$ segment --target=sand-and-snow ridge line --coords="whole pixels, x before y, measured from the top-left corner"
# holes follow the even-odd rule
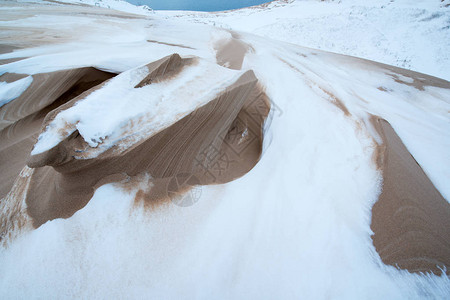
[[[131,181],[134,176],[150,175],[149,189],[140,194],[140,199],[151,205],[166,200],[171,200],[168,190],[169,181],[174,177],[190,175],[197,179],[196,184],[224,183],[244,175],[258,162],[261,152],[264,120],[270,109],[269,102],[252,71],[233,71],[195,57],[182,58],[176,53],[153,63],[123,73],[85,92],[48,113],[42,125],[42,130],[28,160],[28,166],[35,169],[26,196],[27,211],[36,227],[54,218],[67,218],[86,205],[97,187],[108,182]],[[222,162],[224,154],[228,161]]]

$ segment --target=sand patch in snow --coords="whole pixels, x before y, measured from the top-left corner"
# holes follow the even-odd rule
[[[382,139],[384,144],[378,146],[377,157],[377,162],[383,173],[384,182],[381,195],[372,208],[372,222],[371,227],[374,233],[372,237],[376,249],[384,263],[414,272],[431,272],[441,275],[443,267],[447,268],[446,273],[450,273],[450,242],[448,238],[450,234],[450,205],[442,196],[404,145],[399,137],[389,123],[383,119],[377,118],[372,118],[372,122]]]
[[[216,51],[216,59],[218,64],[225,67],[236,70],[240,70],[246,53],[250,50],[250,46],[243,42],[238,38],[237,34],[230,32],[230,37],[226,39],[219,40],[214,47]]]

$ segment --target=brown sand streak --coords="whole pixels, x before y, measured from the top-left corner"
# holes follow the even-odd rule
[[[0,204],[0,211],[2,212],[0,215],[0,245],[7,246],[8,242],[13,239],[23,231],[32,228],[32,222],[26,211],[25,198],[29,185],[31,176],[34,170],[27,167],[24,167],[21,171],[14,184],[7,196],[1,199]]]
[[[378,147],[377,163],[383,172],[384,184],[379,199],[372,208],[372,221],[371,228],[374,233],[372,237],[375,247],[383,262],[413,272],[432,272],[436,274],[441,274],[440,268],[446,267],[449,275],[450,267],[450,205],[437,190],[402,142],[389,123],[381,118],[373,117],[371,121],[383,140],[383,144]]]

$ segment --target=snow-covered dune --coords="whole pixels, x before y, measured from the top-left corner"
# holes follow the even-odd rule
[[[450,80],[450,0],[378,0],[372,1],[356,0],[278,0],[265,5],[234,11],[219,12],[215,13],[162,11],[157,14],[184,19],[189,22],[209,24],[225,28],[249,32],[274,39],[322,50],[369,59]]]
[[[331,53],[248,33],[199,23],[199,14],[188,12],[135,14],[75,3],[40,1],[36,2],[0,2],[0,272],[0,298],[115,298],[209,299],[213,298],[310,299],[447,299],[450,295],[450,116],[450,83],[444,79],[360,58]],[[216,18],[266,18],[289,6],[300,7],[299,2],[276,1],[263,7],[226,12]]]

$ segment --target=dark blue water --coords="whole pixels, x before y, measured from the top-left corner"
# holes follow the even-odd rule
[[[135,5],[146,5],[150,7],[155,10],[181,10],[204,11],[217,11],[234,9],[246,7],[260,4],[265,3],[270,1],[268,0],[126,0],[126,1]]]

